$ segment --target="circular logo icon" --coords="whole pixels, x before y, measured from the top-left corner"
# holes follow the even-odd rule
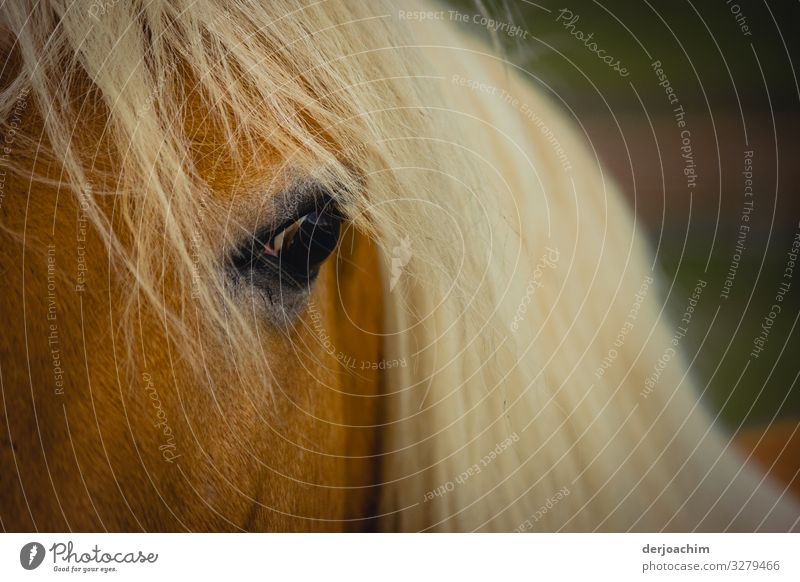
[[[20,562],[23,568],[27,570],[32,570],[41,565],[45,557],[45,549],[43,545],[37,542],[30,542],[23,546],[20,552]]]

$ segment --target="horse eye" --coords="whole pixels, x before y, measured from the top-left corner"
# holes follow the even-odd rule
[[[321,265],[334,250],[338,242],[342,218],[333,202],[327,199],[322,205],[318,204],[314,210],[305,214],[290,224],[283,226],[271,235],[261,250],[263,259],[274,266],[278,276],[288,278],[290,283],[305,283],[315,279]]]
[[[322,264],[334,251],[338,242],[342,217],[335,202],[328,196],[322,196],[297,210],[296,216],[279,226],[260,231],[241,246],[232,258],[232,264],[240,279],[263,291],[270,301],[292,302],[292,291],[307,288],[317,275]]]

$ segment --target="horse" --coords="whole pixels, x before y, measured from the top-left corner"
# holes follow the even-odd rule
[[[578,127],[536,78],[457,26],[435,3],[411,2],[192,0],[149,2],[17,1],[2,4],[2,164],[0,269],[6,281],[0,300],[1,486],[0,517],[5,531],[782,531],[797,527],[800,508],[785,485],[766,475],[741,454],[699,401],[691,371],[662,312],[664,294],[645,234]],[[658,382],[646,382],[660,360]]]

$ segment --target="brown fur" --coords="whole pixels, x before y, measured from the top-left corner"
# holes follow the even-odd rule
[[[376,439],[378,371],[347,368],[321,345],[307,312],[291,333],[263,328],[263,349],[268,354],[275,387],[272,393],[253,389],[248,380],[221,373],[217,353],[197,358],[207,369],[191,369],[169,338],[162,318],[143,300],[138,316],[139,329],[120,329],[117,298],[128,281],[118,269],[110,268],[107,247],[90,232],[87,243],[88,276],[84,293],[75,292],[77,205],[69,192],[15,175],[8,180],[2,214],[0,269],[8,283],[0,301],[4,321],[0,344],[3,413],[0,417],[1,517],[6,531],[113,530],[334,530],[367,528],[375,503]],[[328,261],[311,297],[336,350],[358,361],[373,362],[380,358],[381,289],[375,253],[365,237],[350,229],[343,238],[338,261]],[[198,150],[201,172],[206,172],[220,201],[273,171],[278,159],[253,160],[251,181],[228,172],[223,149]],[[55,244],[57,345],[64,374],[64,395],[55,394],[48,325],[47,245]],[[176,459],[168,463],[158,448],[166,443],[144,373],[151,381],[174,436]],[[81,137],[95,151],[104,130],[102,117],[86,118]],[[252,191],[235,208],[243,214],[230,219],[248,225],[250,208],[265,205]],[[24,124],[28,130],[41,126],[30,112]],[[147,363],[143,369],[126,366],[130,358]],[[97,167],[113,168],[112,160],[97,159]],[[183,290],[165,288],[164,296],[180,296]],[[130,354],[125,338],[129,333],[135,336]],[[104,210],[112,216],[111,199]],[[57,167],[46,172],[57,178]]]

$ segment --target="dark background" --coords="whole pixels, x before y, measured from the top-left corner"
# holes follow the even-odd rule
[[[698,277],[709,282],[683,345],[705,398],[731,428],[768,424],[775,418],[800,418],[800,325],[795,326],[800,309],[800,263],[760,357],[748,357],[781,281],[789,249],[800,220],[800,150],[798,146],[800,95],[795,64],[800,62],[797,39],[800,15],[797,2],[653,1],[606,2],[490,2],[452,1],[448,5],[464,13],[481,12],[497,20],[514,23],[529,32],[525,40],[499,32],[493,36],[476,23],[463,24],[501,48],[508,60],[531,72],[542,90],[551,94],[582,129],[626,194],[640,221],[649,231],[665,285],[668,315],[677,324]],[[686,112],[698,176],[697,185],[690,193],[683,172],[680,135],[664,91],[650,65],[658,58]],[[719,298],[735,249],[744,199],[743,151],[753,150],[754,205],[744,251],[727,301]],[[555,21],[561,7],[581,17],[574,28],[593,34],[598,45],[623,63],[631,73],[623,79]],[[744,35],[732,11],[737,7],[752,35]]]

